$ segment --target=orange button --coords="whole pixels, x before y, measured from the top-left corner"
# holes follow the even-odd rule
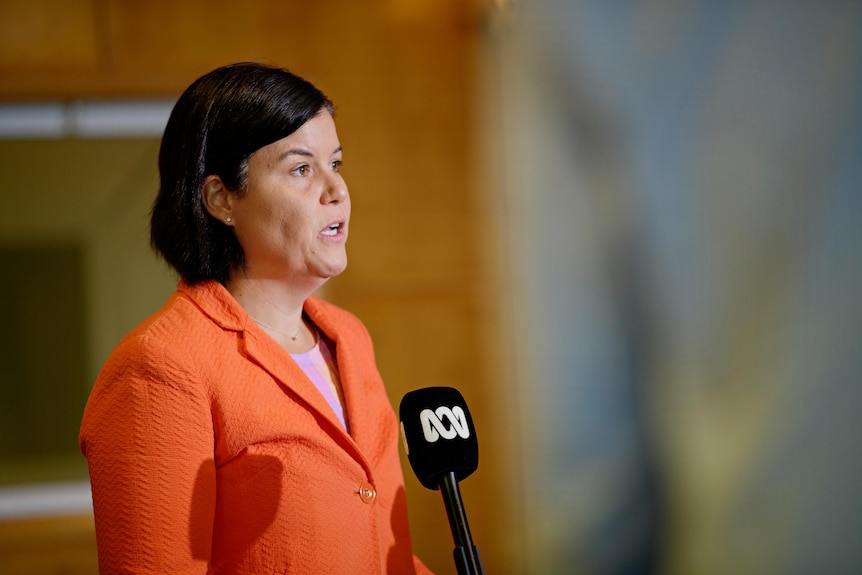
[[[359,494],[362,501],[369,504],[373,502],[376,498],[376,491],[373,485],[369,483],[362,483],[359,488]]]

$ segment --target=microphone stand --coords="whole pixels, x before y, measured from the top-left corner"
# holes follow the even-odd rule
[[[440,487],[455,544],[454,557],[458,575],[484,575],[477,548],[474,546],[463,504],[461,499],[459,486],[454,471],[449,471],[441,477]]]

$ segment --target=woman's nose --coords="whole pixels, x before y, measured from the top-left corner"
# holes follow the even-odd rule
[[[329,174],[324,193],[321,199],[322,203],[339,203],[347,199],[349,196],[348,188],[342,177],[336,173]]]

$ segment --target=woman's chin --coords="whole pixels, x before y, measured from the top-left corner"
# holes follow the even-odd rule
[[[345,257],[344,260],[331,262],[326,265],[319,267],[317,275],[326,280],[330,279],[339,275],[347,268],[347,261]]]

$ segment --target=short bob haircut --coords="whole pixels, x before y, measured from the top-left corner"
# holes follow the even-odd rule
[[[259,149],[291,134],[323,110],[335,115],[332,102],[312,84],[286,70],[255,63],[238,63],[219,68],[201,77],[188,87],[174,106],[164,132],[159,153],[160,188],[152,210],[150,228],[150,242],[154,250],[190,285],[212,279],[227,284],[232,269],[245,268],[244,253],[231,228],[210,215],[202,204],[202,185],[206,176],[218,175],[229,190],[242,194],[245,190],[249,158]]]

